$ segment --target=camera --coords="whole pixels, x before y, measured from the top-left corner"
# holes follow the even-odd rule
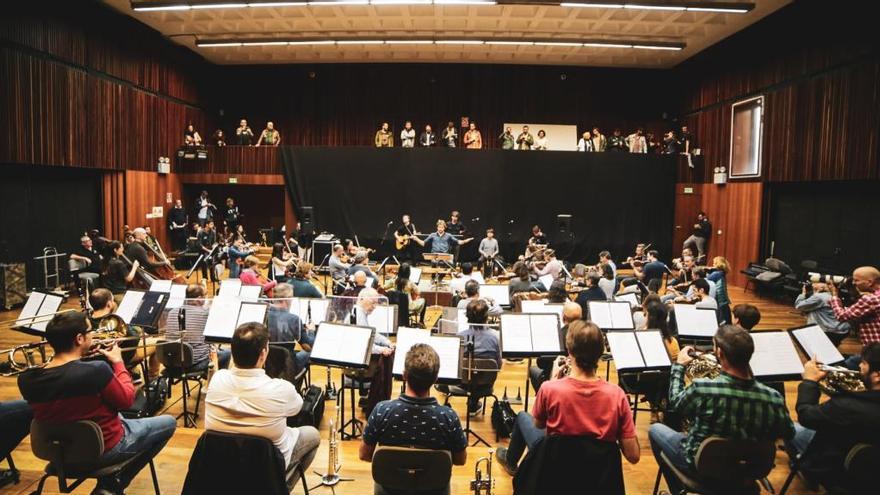
[[[809,272],[807,276],[808,281],[814,283],[832,283],[836,285],[842,285],[851,283],[851,279],[848,277],[838,275],[834,275],[822,274],[813,272]]]

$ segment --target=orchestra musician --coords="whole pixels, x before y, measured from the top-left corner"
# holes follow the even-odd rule
[[[331,278],[333,280],[334,288],[333,293],[337,295],[343,291],[346,284],[347,272],[351,265],[347,262],[348,260],[344,247],[340,244],[335,244],[328,262]]]
[[[208,220],[198,234],[197,239],[201,254],[205,257],[202,262],[201,267],[202,277],[207,280],[209,276],[207,272],[210,272],[210,278],[212,282],[217,282],[219,277],[214,268],[216,262],[217,250],[215,249],[218,245],[217,234],[215,230],[213,220]]]
[[[271,261],[272,272],[271,273],[276,281],[280,283],[286,282],[288,278],[288,272],[296,266],[297,260],[294,254],[287,251],[284,244],[280,242],[276,242],[273,246]]]
[[[313,243],[316,233],[314,230],[310,231],[303,229],[301,222],[297,222],[295,229],[291,236],[295,241],[297,248],[299,258],[305,260],[311,259],[310,258]]]
[[[255,253],[255,251],[247,246],[243,238],[238,238],[231,243],[227,249],[227,263],[229,271],[228,278],[238,278],[242,268],[243,260],[249,256]]]
[[[496,257],[498,257],[500,251],[498,242],[495,238],[495,233],[493,228],[486,229],[486,237],[481,240],[478,249],[480,255],[479,262],[482,268],[484,276],[489,277],[494,273],[494,265]]]
[[[239,276],[240,279],[243,284],[252,285],[261,285],[263,289],[263,293],[269,298],[273,297],[273,290],[277,283],[275,280],[267,280],[260,272],[258,266],[260,262],[256,256],[250,255],[245,258],[243,265],[243,269]]]
[[[147,239],[147,234],[144,228],[138,227],[133,230],[134,241],[128,244],[125,249],[126,257],[133,262],[136,261],[143,267],[149,270],[153,270],[163,266],[170,266],[170,262],[167,260],[153,262],[148,258],[146,245]]]
[[[623,264],[625,266],[633,267],[644,263],[646,257],[647,245],[643,243],[638,243],[635,248],[634,254],[628,257]]]
[[[558,260],[553,249],[546,249],[544,252],[544,260],[542,261],[533,263],[532,269],[537,277],[548,275],[548,274],[552,276],[554,281],[561,278],[563,265],[562,261]]]
[[[186,289],[186,300],[181,308],[169,311],[165,322],[165,339],[171,341],[179,339],[192,347],[192,366],[186,369],[187,372],[196,372],[208,370],[211,356],[211,345],[205,341],[204,331],[209,314],[206,304],[205,296],[206,292],[205,286],[201,284],[189,284]],[[218,362],[218,370],[227,368],[232,355],[228,349],[219,349],[216,351]],[[184,329],[180,329],[180,317],[183,313]]]
[[[123,493],[133,479],[163,448],[173,435],[176,427],[176,420],[170,415],[136,419],[123,418],[119,413],[133,405],[135,398],[135,390],[129,373],[124,364],[119,346],[115,344],[109,349],[97,348],[103,360],[82,361],[82,357],[92,351],[91,323],[83,312],[66,312],[54,316],[47,326],[45,336],[54,352],[54,357],[47,365],[30,369],[19,375],[18,384],[22,396],[29,404],[38,422],[63,423],[87,420],[97,424],[103,438],[103,450],[98,461],[103,465],[128,462],[118,474],[98,478],[97,485],[92,494]]]
[[[313,264],[307,261],[301,261],[297,264],[295,273],[289,282],[293,289],[293,297],[316,298],[321,298],[322,295],[311,281],[312,275]]]
[[[658,259],[659,255],[658,251],[653,249],[647,251],[644,265],[640,266],[634,264],[633,269],[635,277],[645,285],[649,287],[656,286],[658,289],[666,272],[667,273],[668,267]]]
[[[369,288],[363,288],[357,295],[357,302],[350,315],[351,323],[360,326],[372,326],[370,323],[370,317],[374,311],[379,302],[379,294],[375,289]],[[384,335],[377,332],[373,343],[372,353],[384,356],[388,356],[392,355],[395,349],[395,345]]]
[[[485,302],[488,307],[488,316],[493,317],[498,317],[503,313],[503,309],[491,298],[485,297],[481,297],[480,292],[480,282],[473,279],[471,279],[466,281],[462,292],[464,296],[459,301],[457,305],[457,309],[466,309],[471,302],[477,300],[481,300]]]
[[[146,346],[142,346],[141,329],[133,325],[128,325],[125,337],[132,340],[127,340],[121,344],[123,361],[137,383],[142,382],[140,375],[132,370],[138,364],[147,359],[147,382],[159,375],[161,365],[155,352],[157,339],[152,337],[148,338],[143,342]],[[89,304],[92,309],[88,314],[88,318],[93,328],[99,328],[102,319],[116,311],[117,305],[113,299],[113,295],[108,289],[99,288],[92,291],[88,296]]]
[[[167,220],[167,224],[170,234],[173,250],[178,252],[183,251],[186,247],[186,228],[188,224],[188,217],[182,205],[182,201],[178,198],[173,206],[169,211]]]
[[[460,221],[460,214],[458,210],[453,210],[450,215],[450,219],[447,223],[447,232],[458,239],[462,239],[467,233],[467,226]],[[453,247],[453,253],[456,261],[460,259],[460,245],[458,245]]]
[[[368,267],[368,256],[366,251],[359,251],[355,256],[352,264],[347,270],[347,275],[351,276],[360,271],[364,273],[368,278],[373,279],[374,287],[379,281],[379,277]]]
[[[548,245],[547,237],[545,235],[542,231],[539,225],[535,225],[532,227],[531,234],[532,234],[528,241],[528,245],[544,247]]]
[[[721,375],[711,379],[703,378],[694,380],[687,388],[684,380],[685,368],[692,360],[693,347],[687,346],[682,349],[671,369],[668,410],[680,414],[690,425],[687,433],[678,432],[663,423],[654,423],[649,430],[649,440],[655,459],[660,459],[662,453],[679,469],[695,479],[699,479],[694,467],[694,459],[703,440],[715,436],[725,438],[761,441],[792,438],[796,432],[783,398],[779,393],[754,379],[748,364],[754,351],[754,342],[747,331],[734,325],[722,325],[713,338],[714,352],[722,369]],[[661,463],[661,468],[671,493],[681,493],[683,486],[676,476]]]
[[[544,292],[548,289],[539,281],[532,282],[530,275],[530,271],[527,264],[522,261],[517,261],[512,268],[512,272],[514,276],[509,282],[508,289],[510,297],[513,298],[514,294],[525,292]]]
[[[223,210],[223,224],[225,233],[233,233],[237,232],[240,221],[240,217],[241,215],[238,206],[235,205],[233,198],[229,197],[226,200],[226,204]]]
[[[119,241],[112,241],[107,244],[106,251],[104,255],[104,266],[102,272],[101,282],[104,287],[111,291],[117,304],[120,302],[130,283],[134,280],[140,265],[138,261],[134,260],[130,268],[122,259],[124,249],[122,245]]]
[[[718,310],[718,305],[716,300],[708,294],[710,290],[709,282],[703,278],[699,278],[692,283],[694,291],[690,296],[686,295],[675,296],[674,303],[694,304],[699,308],[704,308]]]
[[[395,244],[400,262],[411,261],[416,259],[414,246],[410,241],[418,234],[418,230],[415,225],[411,222],[411,218],[409,214],[403,214],[401,220],[401,225],[395,230],[393,234],[395,238]]]
[[[90,236],[85,235],[80,238],[80,246],[76,248],[70,256],[71,259],[79,262],[84,263],[84,267],[78,271],[85,272],[100,273],[102,257],[99,251],[93,247],[93,241]]]
[[[473,343],[473,357],[477,359],[489,359],[494,361],[494,368],[500,370],[502,365],[502,356],[499,335],[486,325],[489,314],[489,305],[486,300],[477,298],[468,301],[466,308],[466,316],[469,327],[457,333],[464,341]],[[482,410],[482,397],[492,394],[494,383],[481,385],[461,386],[470,392],[468,396],[468,415],[475,416]]]

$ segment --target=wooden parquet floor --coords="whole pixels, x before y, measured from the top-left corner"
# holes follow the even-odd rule
[[[200,428],[189,429],[179,426],[171,441],[155,459],[162,492],[166,494],[180,493],[192,451],[202,431],[200,418]],[[623,470],[627,492],[633,494],[651,494],[657,470],[657,465],[650,450],[647,437],[650,416],[645,412],[637,415],[638,438],[641,448],[641,461],[634,466],[623,461]],[[750,303],[760,307],[762,319],[759,329],[787,328],[803,324],[804,319],[789,306],[757,298],[754,294],[735,287],[730,290],[732,300],[736,303]],[[354,477],[356,481],[343,483],[335,487],[338,495],[373,493],[370,465],[357,459],[358,441],[341,441],[340,456],[345,476]],[[1,494],[26,494],[35,489],[45,463],[32,455],[29,438],[26,438],[13,453],[15,463],[22,473],[20,484],[0,489]],[[477,459],[487,454],[487,448],[483,445],[469,448],[467,465],[453,468],[452,493],[457,494],[469,493],[469,481],[474,477],[474,465]],[[516,396],[518,388],[524,387],[526,376],[526,363],[506,362],[496,384],[495,393],[502,394],[506,386],[509,395]],[[335,404],[329,401],[321,430],[322,442],[312,468],[321,472],[326,470],[328,450],[328,421]],[[0,349],[35,340],[35,338],[12,330],[7,325],[0,328]],[[786,455],[780,451],[769,480],[778,491],[789,472]],[[494,495],[512,494],[512,478],[496,465],[492,468],[495,481]],[[488,412],[485,417],[472,418],[472,428],[494,446],[494,436]],[[153,494],[148,469],[134,480],[127,493],[132,494]],[[0,378],[0,400],[18,399],[20,395],[14,378]],[[797,382],[786,383],[786,400],[794,417]],[[312,376],[318,384],[325,381],[326,368],[313,365]],[[797,478],[788,492],[792,494],[808,493],[803,484]],[[844,352],[858,351],[858,342],[849,338],[843,345]],[[86,494],[94,487],[94,482],[86,482],[73,493]],[[47,483],[45,493],[57,493],[57,483],[53,477]],[[19,309],[8,312],[0,312],[0,321],[15,318]],[[452,406],[461,413],[466,409],[463,399],[454,399]],[[179,404],[172,407],[168,412],[176,415],[182,410]],[[315,484],[318,476],[308,473],[309,484]],[[611,380],[616,383],[616,374],[612,367]],[[429,314],[429,318],[437,318],[439,311]],[[72,307],[79,303],[72,300],[67,306]],[[314,493],[321,493],[329,489],[320,488]],[[301,488],[297,487],[293,493],[301,493]],[[605,370],[603,364],[600,373],[604,376]],[[175,390],[175,398],[180,391],[178,386]],[[516,411],[523,406],[513,406]]]

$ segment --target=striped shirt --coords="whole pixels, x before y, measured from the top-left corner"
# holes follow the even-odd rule
[[[185,312],[185,328],[186,332],[184,337],[183,342],[191,345],[193,350],[192,363],[195,364],[209,358],[210,352],[210,345],[206,343],[203,334],[208,318],[208,310],[202,306],[188,303],[181,307]],[[166,331],[165,338],[170,341],[175,340],[180,338],[180,329],[178,319],[178,310],[173,309],[169,311],[166,322]]]
[[[837,319],[842,322],[847,322],[858,323],[860,339],[863,345],[867,345],[876,342],[880,342],[880,289],[876,289],[873,293],[862,295],[855,304],[849,307],[844,307],[843,303],[838,297],[834,297],[831,301],[831,307]]]
[[[742,380],[723,372],[715,379],[696,379],[686,388],[684,382],[684,365],[672,364],[670,382],[670,407],[691,423],[684,444],[684,452],[689,463],[693,464],[698,449],[702,441],[712,436],[735,439],[768,440],[780,438],[788,439],[794,436],[794,427],[783,398],[778,392],[754,380]]]

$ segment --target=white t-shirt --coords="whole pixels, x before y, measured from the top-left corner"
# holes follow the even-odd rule
[[[287,418],[296,415],[301,409],[303,401],[293,384],[285,380],[269,378],[264,369],[244,369],[233,368],[226,370],[218,370],[210,380],[205,399],[205,430],[252,435],[270,439],[283,455],[285,466],[290,464],[291,455],[299,434],[298,430],[287,426]]]

